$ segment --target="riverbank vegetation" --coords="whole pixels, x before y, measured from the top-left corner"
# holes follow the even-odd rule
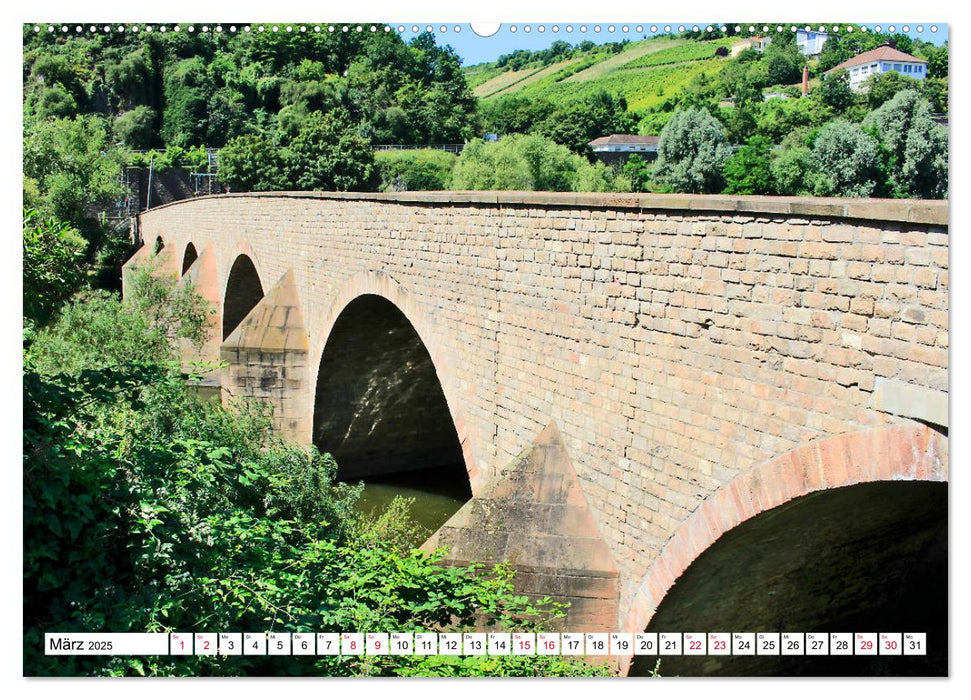
[[[239,402],[228,408],[197,397],[181,368],[181,342],[200,344],[211,323],[208,304],[188,286],[145,266],[134,274],[126,300],[108,291],[84,291],[65,301],[43,296],[38,281],[76,276],[75,236],[61,223],[38,224],[34,211],[25,215],[25,246],[40,237],[43,247],[31,246],[32,269],[44,271],[25,278],[25,297],[44,299],[29,307],[23,369],[24,671],[28,675],[608,675],[609,668],[555,657],[126,657],[49,657],[43,653],[44,632],[296,631],[463,631],[484,625],[507,630],[539,629],[564,612],[547,600],[532,601],[513,593],[513,573],[504,566],[441,567],[435,563],[443,553],[416,551],[406,502],[398,502],[377,518],[362,518],[355,508],[362,486],[336,482],[337,465],[330,455],[284,441],[270,430],[270,414],[258,404]]]

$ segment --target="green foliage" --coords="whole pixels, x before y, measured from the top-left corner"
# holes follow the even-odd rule
[[[219,179],[233,190],[242,191],[276,191],[286,189],[286,165],[283,151],[277,146],[261,135],[254,134],[237,137],[229,141],[220,151]]]
[[[622,170],[623,174],[631,183],[630,189],[634,192],[649,192],[654,170],[652,164],[648,163],[639,154],[632,154],[628,158],[624,165]]]
[[[156,171],[161,171],[173,168],[184,168],[192,170],[205,170],[208,166],[209,155],[205,147],[200,146],[183,148],[178,146],[168,146],[162,150],[152,149],[142,152],[130,152],[125,155],[126,165],[133,168],[152,168]]]
[[[305,121],[299,133],[290,144],[288,156],[289,182],[298,190],[335,190],[339,191],[371,189],[375,173],[373,152],[368,141],[359,134],[348,113],[342,109],[326,113],[314,112]]]
[[[838,114],[844,113],[855,101],[855,97],[849,85],[849,75],[847,70],[841,69],[826,76],[819,88],[819,98],[823,104],[831,108]]]
[[[876,73],[863,82],[861,89],[869,109],[876,110],[902,90],[919,90],[922,82],[894,71],[889,71],[884,73]]]
[[[94,291],[78,297],[66,304],[53,324],[38,332],[31,348],[34,357],[33,364],[38,372],[48,375],[64,372],[73,374],[88,369],[100,369],[119,366],[129,362],[144,364],[163,364],[176,361],[175,342],[183,338],[197,346],[201,345],[211,325],[213,312],[208,303],[196,294],[191,284],[177,284],[174,279],[159,276],[153,267],[145,265],[133,274],[129,298],[123,301],[116,295],[105,291]]]
[[[807,188],[807,180],[811,168],[810,164],[811,150],[805,146],[796,146],[791,148],[785,148],[774,154],[771,160],[771,173],[776,189],[776,194],[801,196],[811,194]]]
[[[91,232],[93,221],[89,213],[93,207],[105,207],[123,194],[118,178],[122,157],[120,152],[109,145],[108,132],[104,120],[98,117],[81,115],[74,119],[33,120],[25,124],[23,156],[24,177],[34,181],[41,195],[40,208],[42,214],[68,223],[84,233]]]
[[[54,219],[42,219],[35,209],[25,209],[23,217],[23,315],[37,325],[43,325],[59,305],[81,287],[84,280],[84,257],[87,244],[77,231],[68,224]]]
[[[402,151],[380,151],[375,153],[375,163],[381,178],[380,190],[406,190],[410,191],[425,190],[447,190],[451,188],[452,170],[457,159],[455,154],[439,150],[422,149]]]
[[[929,103],[914,90],[903,90],[867,116],[863,123],[864,127],[873,127],[889,152],[889,173],[896,196],[927,198],[947,198],[948,143],[946,130],[932,121]]]
[[[163,334],[145,337],[151,318],[125,317],[153,348],[142,352],[116,334],[126,333],[119,306],[98,297],[75,303],[77,317],[106,330],[98,337],[74,333],[77,323],[67,323],[57,331],[68,349],[53,355],[51,345],[35,342],[25,357],[23,456],[24,550],[24,670],[27,675],[607,675],[609,669],[568,659],[494,659],[422,657],[250,657],[206,658],[48,657],[43,654],[43,632],[285,629],[297,631],[463,631],[481,623],[505,629],[539,629],[563,611],[547,599],[533,602],[512,593],[512,574],[506,566],[449,568],[435,564],[443,554],[407,550],[395,539],[405,519],[400,505],[371,525],[359,528],[353,509],[361,488],[334,483],[337,468],[332,457],[286,443],[271,433],[269,415],[250,403],[237,404],[234,410],[196,399],[182,375],[169,369],[174,345],[163,347]],[[101,341],[109,357],[92,354],[82,346]],[[151,294],[132,308],[152,309]]]
[[[806,60],[794,43],[787,43],[773,40],[765,49],[762,60],[766,65],[767,81],[768,85],[785,85],[795,83],[801,80],[802,70]]]
[[[419,35],[407,45],[396,32],[257,32],[232,34],[140,33],[49,36],[28,31],[24,37],[24,114],[45,117],[97,112],[112,120],[141,106],[154,110],[157,118],[140,146],[219,146],[242,134],[260,133],[277,142],[277,116],[285,112],[286,139],[295,137],[304,118],[312,113],[344,108],[365,139],[404,144],[460,143],[478,133],[476,105],[453,49],[436,45],[433,35]]]
[[[771,153],[772,143],[764,137],[754,136],[726,162],[724,173],[726,185],[724,190],[725,194],[757,195],[772,194],[775,190],[771,166]]]
[[[617,182],[608,169],[601,164],[592,165],[585,159],[566,148],[540,136],[514,134],[491,144],[476,139],[467,145],[458,159],[453,172],[453,187],[458,189],[502,190],[593,191],[608,191],[617,187]]]
[[[723,182],[722,172],[725,163],[732,153],[727,143],[724,130],[718,121],[705,110],[690,108],[675,113],[660,135],[658,160],[655,172],[656,182],[669,191],[702,193],[719,192]]]
[[[78,110],[78,106],[74,97],[60,84],[56,84],[43,90],[40,95],[37,105],[37,114],[42,119],[69,117],[74,116]]]
[[[766,101],[758,112],[758,117],[753,131],[767,138],[774,143],[779,143],[787,136],[800,129],[818,127],[832,119],[834,111],[817,99],[771,99]],[[748,137],[744,136],[739,141],[743,141]]]
[[[928,43],[922,43],[919,52],[928,62],[927,69],[927,78],[946,79],[949,74],[949,48],[947,43],[940,46],[936,46]]]
[[[717,40],[710,42],[688,42],[649,53],[639,58],[624,64],[624,68],[628,70],[662,65],[677,64],[715,57],[717,48],[729,46],[731,41]]]
[[[589,142],[596,138],[616,133],[629,133],[633,126],[633,118],[627,110],[626,101],[622,98],[618,99],[604,90],[586,97],[574,103],[558,107],[543,120],[534,126],[530,131],[550,139],[556,143],[567,146],[573,152],[582,155],[589,154]]]
[[[857,125],[844,120],[836,120],[829,123],[820,130],[815,140],[810,158],[812,183],[811,192],[817,196],[860,197],[881,196],[885,177],[881,167],[878,141]]]
[[[163,143],[184,147],[203,143],[206,127],[208,96],[213,89],[208,77],[204,60],[198,56],[175,63],[166,73],[164,79],[164,93],[165,107],[162,118],[161,136]]]
[[[120,115],[114,121],[113,129],[116,136],[127,146],[138,149],[148,148],[152,145],[156,137],[156,129],[157,115],[154,109],[141,105]]]

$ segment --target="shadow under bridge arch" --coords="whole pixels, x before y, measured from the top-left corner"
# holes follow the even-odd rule
[[[375,477],[397,473],[435,470],[434,478],[459,483],[467,498],[471,493],[461,444],[439,377],[428,350],[412,324],[394,303],[377,294],[364,294],[350,301],[337,318],[327,339],[320,363],[314,405],[313,442],[322,450],[333,454],[339,466],[338,477],[343,480]]]

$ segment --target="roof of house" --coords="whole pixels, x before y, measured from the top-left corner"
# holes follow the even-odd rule
[[[639,145],[656,146],[659,142],[659,136],[647,135],[613,134],[612,135],[600,137],[589,142],[589,146],[620,145]]]
[[[877,61],[894,61],[926,64],[927,61],[913,56],[898,50],[888,45],[883,45],[873,49],[862,53],[830,69],[827,73],[840,69],[844,69]]]

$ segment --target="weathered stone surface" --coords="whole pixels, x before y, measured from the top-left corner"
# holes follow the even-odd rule
[[[875,382],[873,405],[875,409],[895,415],[916,419],[947,428],[949,419],[948,400],[948,392],[939,391],[878,376]]]
[[[290,437],[305,434],[310,418],[310,404],[308,398],[308,356],[309,344],[297,289],[292,271],[287,271],[270,291],[250,312],[222,344],[221,357],[228,365],[222,372],[222,395],[225,402],[230,402],[237,397],[253,397],[267,401],[274,407],[273,426]]]
[[[565,626],[586,631],[611,631],[616,620],[619,596],[618,571],[608,547],[602,538],[555,424],[550,422],[531,446],[464,506],[422,546],[428,550],[447,546],[446,563],[463,565],[475,561],[494,563],[507,562],[518,572],[515,580],[517,592],[539,596],[549,595],[572,605]]]

